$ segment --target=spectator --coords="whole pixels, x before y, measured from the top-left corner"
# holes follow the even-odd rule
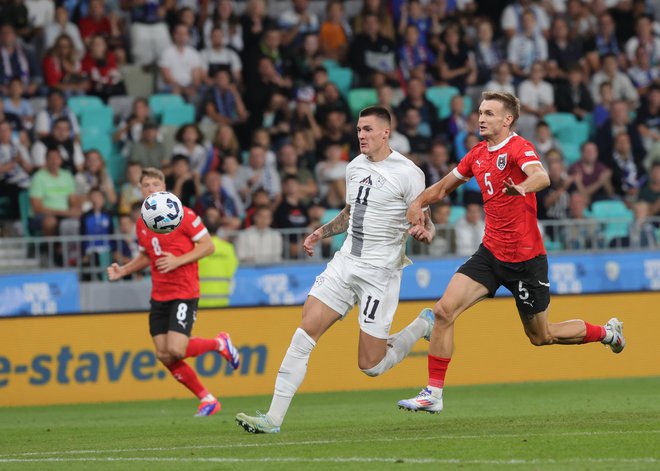
[[[645,173],[643,169],[642,160],[633,156],[632,147],[629,135],[625,132],[621,132],[615,136],[612,158],[613,164],[611,167],[612,171],[612,182],[615,192],[631,205],[636,198],[639,190]]]
[[[216,77],[216,73],[220,70],[224,70],[230,73],[230,79],[236,84],[242,84],[242,62],[240,57],[235,51],[224,44],[224,38],[222,26],[216,26],[211,29],[210,40],[207,46],[201,53],[206,73],[208,77]]]
[[[420,79],[426,83],[432,83],[431,68],[436,62],[436,58],[429,48],[420,41],[420,33],[415,25],[411,24],[405,28],[403,45],[399,47],[398,52],[399,65],[403,78],[407,80],[414,76]]]
[[[327,117],[323,131],[323,136],[318,142],[316,146],[317,156],[319,161],[324,158],[326,149],[331,145],[339,145],[342,150],[342,160],[347,161],[351,158],[351,153],[356,147],[356,134],[345,132],[346,126],[346,118],[344,113],[335,110],[330,112]]]
[[[303,36],[310,33],[315,34],[319,33],[320,24],[317,15],[309,10],[309,0],[293,0],[293,9],[284,11],[279,15],[278,22],[279,27],[284,31],[282,43],[286,46],[291,46],[295,47],[299,45]]]
[[[101,236],[97,239],[85,239],[82,243],[82,267],[101,268],[99,254],[106,252],[112,252],[112,246],[108,236],[114,233],[113,216],[105,209],[106,201],[103,190],[95,187],[90,190],[87,196],[91,204],[91,208],[81,216],[80,225],[80,235],[85,236]],[[82,279],[87,281],[94,279],[89,272]]]
[[[551,38],[548,42],[548,55],[549,63],[559,69],[558,77],[566,78],[566,73],[571,69],[579,66],[583,56],[582,40],[578,37],[570,38],[570,31],[566,19],[560,16],[556,16],[552,21]]]
[[[25,94],[29,96],[33,96],[37,94],[41,79],[39,75],[37,62],[34,56],[30,50],[25,48],[18,42],[14,28],[10,25],[6,24],[0,27],[0,53],[3,59],[0,63],[0,93],[5,97],[8,93],[8,86],[11,79],[16,78],[21,79],[25,87]]]
[[[575,174],[569,176],[566,170],[563,159],[560,154],[551,154],[547,155],[548,159],[547,167],[550,180],[550,186],[544,189],[537,194],[537,207],[539,220],[554,220],[561,221],[569,218],[570,195],[576,188],[574,184]],[[556,241],[556,236],[554,233],[554,226],[550,226],[549,236]]]
[[[590,91],[584,81],[582,68],[577,64],[568,70],[567,79],[562,81],[557,85],[554,93],[557,110],[559,112],[573,113],[578,119],[582,119],[586,116],[593,110],[594,106],[593,100]]]
[[[133,101],[131,114],[127,118],[123,119],[117,127],[117,131],[114,134],[113,139],[119,142],[122,149],[122,154],[127,156],[130,155],[131,149],[133,145],[141,140],[143,128],[150,117],[151,112],[147,98],[137,98]],[[160,164],[154,167],[160,168]],[[147,166],[151,167],[152,165]]]
[[[589,199],[587,195],[580,191],[570,194],[569,213],[573,223],[565,227],[563,236],[564,248],[568,250],[580,250],[598,248],[601,244],[600,242],[598,221],[585,218],[585,212],[589,203]]]
[[[542,119],[544,115],[555,111],[554,91],[552,85],[544,80],[545,76],[544,65],[540,62],[535,62],[531,69],[530,77],[522,82],[519,87],[519,97],[521,105],[520,116],[517,126],[522,135],[531,135],[539,119]]]
[[[30,184],[30,177],[29,175],[32,171],[32,165],[27,150],[20,144],[15,143],[12,139],[12,132],[11,127],[6,120],[0,120],[0,194],[9,197],[9,210],[6,216],[8,220],[15,221],[19,219],[20,215],[18,202],[18,198],[20,191],[28,188]]]
[[[201,56],[198,51],[188,45],[189,39],[189,33],[185,25],[178,24],[173,30],[173,39],[174,44],[162,50],[158,63],[160,70],[160,84],[159,88],[162,92],[178,94],[191,101],[195,99],[204,78],[204,65]]]
[[[188,6],[184,6],[176,11],[175,19],[175,23],[183,25],[187,28],[189,40],[187,44],[195,50],[200,50],[202,45],[202,35],[197,25],[197,20],[195,16],[195,12]]]
[[[397,108],[396,112],[399,122],[403,119],[407,109],[414,108],[418,110],[422,121],[424,123],[432,129],[439,129],[438,118],[439,114],[436,106],[426,98],[426,86],[422,81],[416,78],[412,78],[408,83],[407,96],[401,102]]]
[[[258,81],[257,73],[261,66],[260,62],[265,58],[270,59],[276,73],[281,76],[287,76],[290,68],[290,57],[287,53],[283,45],[282,38],[282,32],[277,29],[267,29],[262,35],[258,44],[243,53],[243,62],[245,71],[244,76],[247,89],[253,89],[252,85]]]
[[[75,173],[81,170],[84,162],[84,156],[80,144],[72,138],[70,122],[67,118],[59,118],[55,120],[52,131],[49,135],[35,142],[31,151],[33,165],[37,168],[43,167],[46,163],[47,150],[56,149],[59,151],[59,156],[62,161],[60,165],[71,173]]]
[[[203,216],[209,208],[214,208],[219,212],[218,227],[224,230],[236,230],[240,228],[242,223],[236,203],[233,198],[222,186],[222,176],[217,172],[213,171],[207,173],[204,178],[206,190],[197,200],[194,209],[198,215]]]
[[[214,170],[218,171],[222,168],[224,159],[227,156],[237,156],[241,154],[241,151],[237,136],[233,129],[230,125],[219,125],[216,130],[215,137],[209,150],[210,154],[207,167],[210,172]]]
[[[265,1],[263,0],[248,0],[244,14],[240,18],[240,24],[243,35],[243,52],[253,50],[258,44],[262,37],[264,31],[271,29],[274,25],[272,21],[268,16]]]
[[[349,43],[352,38],[352,30],[345,16],[344,6],[342,0],[330,0],[326,6],[326,17],[320,28],[319,36],[321,53],[327,58],[341,63],[345,58],[348,51]]]
[[[464,98],[460,95],[454,95],[450,101],[450,115],[442,121],[441,120],[439,132],[448,142],[453,142],[458,134],[467,130],[467,122]]]
[[[110,41],[115,38],[119,38],[121,34],[118,17],[113,13],[106,15],[103,0],[89,0],[88,15],[80,19],[79,25],[80,27],[80,35],[88,48],[92,40],[96,36],[102,36],[106,41]]]
[[[259,127],[253,131],[250,146],[256,146],[260,147],[265,150],[265,160],[266,166],[270,166],[276,169],[277,165],[277,157],[275,153],[272,149],[274,149],[272,142],[271,136],[267,129],[262,127]]]
[[[390,111],[391,115],[391,129],[389,138],[389,142],[390,148],[399,152],[404,155],[408,155],[411,151],[411,146],[409,141],[407,137],[397,130],[398,124],[395,114]]]
[[[249,172],[248,168],[240,163],[236,155],[226,155],[222,162],[222,176],[223,174],[222,185],[226,188],[232,188],[240,196],[235,201],[240,204],[249,200],[250,190],[248,187]],[[252,201],[254,201],[255,193],[252,196]],[[268,200],[268,195],[266,192],[266,197]]]
[[[430,150],[427,162],[423,163],[420,167],[425,176],[425,186],[428,187],[438,182],[452,170],[452,167],[449,162],[449,152],[445,144],[436,141],[432,146]]]
[[[280,93],[289,97],[290,89],[292,84],[290,79],[281,75],[277,70],[272,60],[267,57],[262,57],[259,61],[257,77],[255,82],[248,81],[246,89],[250,91],[244,95],[246,105],[250,113],[250,119],[248,122],[250,127],[259,127],[263,122],[263,110],[267,107],[271,97],[275,93]]]
[[[636,60],[633,66],[627,69],[627,73],[640,96],[645,96],[650,86],[660,83],[660,66],[650,64],[649,55],[644,46],[639,46],[636,51]]]
[[[256,209],[254,215],[254,224],[248,228],[239,232],[235,244],[236,251],[239,261],[243,263],[252,263],[259,264],[278,263],[282,261],[283,246],[283,242],[281,234],[270,227],[273,220],[273,214],[271,209],[267,206],[261,206]]]
[[[610,246],[618,247],[620,246],[627,247],[651,249],[657,249],[659,244],[656,234],[656,229],[653,223],[649,219],[651,216],[651,205],[645,201],[637,201],[633,206],[634,221],[630,224],[628,235],[620,240],[616,239],[610,242]]]
[[[80,131],[78,121],[76,115],[67,108],[66,103],[66,98],[63,92],[58,89],[53,89],[48,92],[47,105],[45,109],[36,114],[34,130],[37,138],[43,138],[49,135],[53,130],[55,122],[60,119],[64,119],[68,122],[73,137],[78,137]]]
[[[637,92],[630,79],[627,75],[619,70],[616,57],[611,54],[604,57],[602,69],[594,74],[591,79],[591,91],[595,102],[599,103],[601,99],[600,92],[600,84],[606,81],[611,82],[613,94],[615,100],[625,100],[631,107],[636,107],[639,99]]]
[[[278,148],[282,141],[287,139],[290,134],[290,119],[289,102],[287,97],[278,93],[274,93],[271,97],[268,105],[263,114],[263,119],[261,126],[268,133],[274,145],[267,148]]]
[[[53,18],[55,14],[55,3],[51,0],[26,0],[26,6],[28,10],[28,14],[32,24],[33,28],[35,28],[35,36],[39,37],[43,35],[43,30]]]
[[[356,36],[357,35],[364,33],[366,29],[367,17],[370,15],[376,15],[378,22],[381,26],[381,34],[386,38],[393,41],[396,37],[396,33],[392,17],[388,7],[388,2],[381,0],[364,0],[361,12],[353,18],[353,30]]]
[[[274,167],[270,165],[266,165],[266,151],[263,147],[257,146],[252,146],[249,151],[247,174],[247,181],[246,183],[249,194],[253,193],[259,188],[263,188],[269,195],[273,207],[277,207],[281,199],[281,184],[278,173]]]
[[[481,140],[479,130],[479,116],[478,112],[472,111],[467,117],[464,128],[458,132],[456,134],[453,141],[453,155],[452,161],[458,161],[459,156],[465,155],[471,147],[466,147],[468,146],[467,142],[470,141],[470,146],[472,141],[471,137],[475,137],[477,143]]]
[[[119,215],[118,224],[119,234],[123,237],[117,242],[113,257],[113,261],[122,265],[127,263],[135,257],[139,253],[139,248],[135,234],[135,223],[128,214]],[[141,279],[144,274],[137,272],[128,276],[127,279]]]
[[[411,152],[415,155],[426,154],[430,151],[432,141],[431,140],[431,130],[426,123],[423,123],[419,112],[416,108],[407,108],[398,129],[408,140],[410,143]]]
[[[323,87],[323,93],[317,98],[316,119],[317,123],[323,128],[327,125],[327,120],[328,116],[331,112],[338,111],[344,115],[344,122],[346,123],[350,122],[350,110],[346,102],[341,95],[338,88],[334,83],[328,82]]]
[[[322,131],[316,120],[312,106],[312,105],[309,101],[298,98],[296,102],[291,119],[291,132],[302,131],[309,131],[315,139],[320,139],[322,135]]]
[[[67,235],[79,234],[80,199],[75,192],[75,183],[74,178],[70,171],[61,167],[63,162],[60,152],[56,147],[47,150],[44,167],[39,170],[33,175],[29,190],[32,213],[32,218],[30,222],[31,232],[40,231],[43,236]]]
[[[501,27],[507,38],[512,38],[518,33],[528,30],[528,25],[525,21],[525,16],[528,11],[535,18],[534,26],[531,32],[536,36],[547,36],[550,23],[547,13],[541,5],[536,4],[531,0],[516,0],[510,4],[503,10],[501,18]]]
[[[131,45],[131,52],[135,63],[142,66],[148,66],[155,63],[161,56],[162,52],[170,47],[171,41],[167,26],[164,20],[166,12],[166,9],[161,5],[159,0],[127,0],[126,3],[130,12],[131,24],[130,31]],[[183,43],[187,43],[188,38],[187,35]]]
[[[249,207],[245,210],[245,216],[243,222],[243,228],[248,228],[254,225],[254,215],[259,207],[266,207],[270,208],[271,203],[268,194],[265,190],[261,189],[257,189],[252,196],[251,201]]]
[[[200,176],[191,170],[190,160],[188,156],[179,154],[175,154],[172,158],[171,163],[171,171],[170,175],[166,177],[166,187],[180,199],[181,203],[185,206],[192,207],[196,198],[201,194],[200,181]]]
[[[110,97],[115,96],[125,95],[126,91],[121,73],[118,67],[116,58],[113,52],[109,50],[106,40],[103,36],[94,36],[89,43],[89,50],[82,62],[82,72],[89,82],[89,94],[100,97],[103,101],[107,102]]]
[[[644,163],[645,168],[649,170],[653,161],[660,158],[660,86],[655,85],[650,87],[649,91],[642,105],[637,111],[635,123],[637,130],[642,138],[642,142],[647,153]]]
[[[513,78],[509,64],[506,62],[502,62],[494,68],[494,76],[484,87],[484,91],[498,91],[508,93],[515,95],[515,90]]]
[[[44,83],[51,88],[56,88],[64,92],[67,96],[83,94],[87,91],[89,84],[83,77],[80,59],[77,52],[74,48],[74,44],[70,37],[66,35],[61,35],[56,40],[54,45],[48,52],[43,61]]]
[[[438,61],[439,69],[439,77],[440,81],[449,85],[457,88],[464,94],[466,87],[476,83],[477,75],[477,69],[473,55],[469,50],[467,45],[461,37],[461,32],[458,25],[454,24],[450,24],[444,30],[442,58]]]
[[[638,197],[639,201],[647,202],[650,206],[650,213],[653,217],[660,213],[660,162],[656,161],[652,165],[649,171],[649,177],[640,190]]]
[[[302,244],[304,237],[302,230],[308,226],[309,220],[307,212],[307,207],[302,201],[302,197],[299,183],[295,175],[288,175],[282,180],[283,196],[281,203],[276,208],[273,219],[273,226],[282,229],[300,229],[301,233],[297,234],[289,234],[288,238],[288,245],[285,249],[286,259],[295,259],[302,258],[303,253],[302,248]]]
[[[316,68],[322,65],[323,57],[320,52],[319,35],[310,33],[303,36],[300,47],[296,51],[293,57],[291,74],[295,79],[295,84],[300,88],[310,86],[313,82],[313,75]]]
[[[378,101],[377,104],[386,108],[391,111],[398,103],[395,103],[394,92],[392,87],[386,84],[385,84],[377,88],[377,97]]]
[[[485,227],[482,206],[475,203],[466,204],[466,214],[456,222],[455,227],[456,254],[460,256],[468,256],[473,254],[480,246],[484,233]]]
[[[215,10],[210,18],[207,18],[203,25],[203,30],[204,44],[211,44],[213,31],[216,28],[220,28],[225,39],[224,43],[230,48],[240,54],[244,49],[245,45],[244,40],[244,34],[240,19],[234,14],[234,2],[230,0],[220,0],[217,1]]]
[[[474,47],[475,63],[477,70],[476,84],[481,85],[489,83],[493,78],[493,72],[505,65],[508,71],[508,65],[505,61],[504,51],[501,42],[493,39],[493,25],[489,18],[483,18],[477,21],[477,41]]]
[[[245,122],[248,117],[248,112],[235,84],[231,82],[231,78],[229,72],[223,69],[218,69],[215,73],[213,84],[207,91],[202,101],[203,118],[202,122],[227,125],[233,125]]]
[[[8,96],[4,98],[3,108],[5,112],[19,117],[21,121],[22,127],[28,130],[32,129],[34,122],[34,111],[29,101],[24,96],[24,84],[20,78],[14,78],[9,82],[8,91]]]
[[[428,255],[432,257],[440,257],[448,255],[452,252],[452,237],[451,230],[448,226],[451,209],[449,202],[442,200],[432,207],[432,220],[436,226],[436,233],[430,244],[428,246]]]
[[[191,169],[194,174],[201,176],[205,171],[208,158],[208,152],[204,145],[204,137],[196,124],[187,124],[178,129],[175,137],[176,142],[172,150],[172,154],[184,155],[188,157]]]
[[[614,56],[615,62],[623,64],[625,59],[623,49],[618,42],[616,31],[616,24],[610,12],[602,12],[598,18],[598,26],[595,34],[592,39],[585,44],[586,59],[590,69],[595,72],[601,69],[601,59],[610,56]]]
[[[382,34],[378,16],[374,14],[368,14],[364,19],[364,32],[356,36],[351,45],[348,60],[351,67],[357,75],[359,86],[369,87],[374,85],[374,74],[378,72],[384,74],[390,82],[397,83],[398,79],[397,75],[396,50],[394,42]]]
[[[526,79],[530,74],[533,64],[539,61],[543,62],[548,59],[548,47],[546,39],[539,31],[537,25],[537,18],[534,12],[528,9],[522,13],[522,31],[516,33],[509,42],[507,49],[507,60],[512,65],[513,74],[520,80]]]
[[[165,173],[169,173],[169,155],[166,151],[164,144],[158,141],[159,128],[156,123],[147,121],[142,126],[140,134],[140,140],[132,145],[129,155],[129,160],[141,164],[143,168],[153,167],[163,169]]]
[[[581,193],[586,199],[586,204],[589,205],[595,201],[609,199],[614,196],[614,190],[612,184],[612,170],[598,160],[599,151],[597,146],[592,142],[588,141],[581,145],[581,155],[580,160],[569,167],[569,175],[573,176],[577,191]]]
[[[642,47],[648,57],[651,66],[656,66],[660,65],[660,38],[654,35],[652,17],[645,14],[637,17],[635,21],[635,36],[631,37],[625,44],[625,52],[627,57],[631,64],[638,65],[638,48]]]
[[[140,178],[143,166],[139,163],[134,161],[129,161],[126,168],[125,183],[121,186],[119,198],[118,211],[119,215],[129,215],[132,207],[136,203],[141,203],[143,199],[141,193]]]
[[[309,131],[298,130],[293,133],[291,143],[296,150],[299,160],[301,166],[313,170],[314,166],[317,161],[315,151],[315,142],[313,134]]]
[[[558,150],[561,149],[561,144],[552,134],[552,132],[548,124],[544,121],[541,120],[537,122],[536,129],[534,136],[531,140],[541,160],[547,159],[547,153],[554,149]]]
[[[299,183],[300,197],[303,202],[307,202],[317,195],[318,190],[314,176],[308,168],[300,167],[298,159],[298,154],[296,148],[291,144],[285,144],[279,148],[279,157],[280,169],[279,173],[282,183],[288,175],[294,175]]]
[[[598,147],[599,154],[602,158],[603,163],[611,167],[613,166],[612,156],[614,145],[614,137],[621,132],[625,132],[629,134],[632,145],[632,150],[636,160],[640,159],[643,160],[645,153],[641,137],[637,128],[631,121],[628,102],[620,101],[615,101],[611,107],[610,119],[597,129],[595,140]]]
[[[581,0],[567,0],[566,5],[565,18],[567,22],[569,30],[571,33],[571,39],[576,38],[592,38],[597,30],[597,22],[596,15],[600,12],[604,11],[603,2],[598,3],[588,3]],[[559,4],[555,2],[555,14],[560,13],[557,9]]]
[[[606,81],[599,86],[601,102],[595,104],[593,112],[593,123],[595,128],[598,129],[610,119],[610,113],[612,105],[614,102],[613,90],[610,82]]]
[[[73,49],[79,54],[83,54],[85,50],[85,46],[82,40],[78,26],[74,23],[69,21],[69,15],[67,9],[63,6],[57,6],[55,12],[54,21],[49,22],[44,29],[44,49],[48,50],[53,47],[60,36],[65,35],[69,37],[73,43]]]
[[[346,170],[348,163],[342,159],[342,146],[335,144],[327,147],[325,151],[325,159],[316,164],[315,171],[316,181],[318,184],[318,190],[320,198],[325,198],[332,187],[335,186],[343,187],[342,193],[345,193],[345,186]]]
[[[84,160],[83,169],[74,176],[76,185],[76,193],[84,199],[90,192],[92,188],[97,188],[103,192],[104,199],[110,206],[114,207],[117,203],[117,197],[113,180],[106,168],[105,163],[102,156],[98,150],[93,149],[86,152]],[[82,210],[87,211],[93,202],[83,200]]]

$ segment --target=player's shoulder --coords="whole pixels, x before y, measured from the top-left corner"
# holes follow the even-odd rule
[[[489,153],[488,145],[487,141],[481,140],[470,149],[465,155],[462,160],[468,159],[468,161],[475,158],[483,153]]]
[[[364,164],[367,160],[366,156],[363,154],[359,154],[349,162],[348,163],[346,168],[347,172],[359,167]]]
[[[392,163],[400,168],[404,172],[408,174],[412,174],[418,176],[424,177],[423,171],[411,160],[407,157],[397,151],[393,151],[389,158],[392,158]]]
[[[522,150],[529,149],[533,150],[534,148],[533,144],[528,140],[516,134],[514,134],[509,141],[509,145],[512,150]]]
[[[193,230],[199,227],[202,223],[201,217],[192,209],[184,206],[183,208],[184,216],[182,223],[183,226],[189,227],[193,229]]]

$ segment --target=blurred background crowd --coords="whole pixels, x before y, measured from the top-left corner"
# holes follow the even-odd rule
[[[587,249],[611,246],[657,247],[660,206],[660,21],[660,2],[637,0],[546,0],[486,1],[454,0],[242,1],[220,0],[2,0],[0,4],[0,213],[3,237],[123,234],[126,240],[112,246],[114,260],[125,263],[135,252],[133,235],[141,201],[139,178],[143,167],[163,169],[169,190],[203,217],[212,232],[232,243],[241,263],[270,263],[302,257],[302,237],[334,217],[345,205],[345,167],[357,153],[355,126],[358,110],[374,103],[390,108],[393,118],[391,147],[409,157],[424,171],[427,186],[439,181],[479,141],[477,108],[482,90],[515,92],[523,104],[517,132],[534,143],[550,176],[551,186],[537,195],[542,228],[550,249]],[[415,250],[434,256],[471,254],[480,242],[484,226],[481,194],[474,180],[431,210],[440,230],[432,246]],[[105,243],[86,240],[77,256],[84,260]],[[327,258],[343,239],[327,240],[318,256]],[[602,232],[602,218],[618,219]]]

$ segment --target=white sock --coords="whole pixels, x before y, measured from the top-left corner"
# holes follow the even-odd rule
[[[385,355],[379,363],[371,368],[362,371],[369,376],[378,376],[384,373],[402,361],[408,354],[414,345],[424,334],[428,325],[423,319],[417,318],[403,329],[388,338],[388,347]]]
[[[204,402],[206,401],[209,402],[215,401],[217,399],[210,393],[209,393],[199,401]]]
[[[440,388],[431,386],[427,386],[427,390],[428,388],[431,392],[431,395],[438,398],[442,398],[442,396],[443,388]]]
[[[274,393],[270,408],[267,415],[277,427],[281,425],[295,393],[301,384],[305,376],[309,357],[316,343],[304,330],[298,328],[294,334],[290,345],[280,367],[276,380]]]

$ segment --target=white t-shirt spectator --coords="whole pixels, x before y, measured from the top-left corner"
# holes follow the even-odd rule
[[[517,1],[504,9],[501,18],[501,26],[503,30],[511,29],[517,32],[522,32],[522,14],[524,10]],[[530,5],[529,7],[532,11],[536,19],[537,33],[542,35],[542,31],[548,29],[550,25],[550,20],[546,11],[538,5]]]
[[[594,102],[601,103],[600,86],[603,82],[609,81],[612,85],[612,92],[615,100],[624,100],[637,105],[639,98],[637,91],[628,76],[622,72],[617,72],[613,79],[602,71],[599,71],[594,74],[591,80],[591,91]]]
[[[198,51],[191,47],[186,45],[181,51],[174,44],[164,50],[158,62],[159,67],[168,69],[176,83],[180,86],[185,87],[191,85],[193,77],[193,71],[197,68],[203,68],[203,63],[202,58]]]
[[[191,170],[196,173],[201,174],[205,167],[208,159],[208,152],[206,148],[200,144],[196,145],[192,152],[189,152],[186,146],[180,143],[176,143],[173,147],[172,151],[172,155],[177,155],[179,154],[187,156],[190,160]]]
[[[78,27],[73,22],[68,22],[63,29],[57,22],[51,22],[44,28],[44,45],[46,50],[52,47],[55,43],[58,37],[62,34],[67,34],[72,40],[77,51],[81,54],[86,50],[80,35]]]
[[[319,191],[319,196],[323,199],[327,194],[331,183],[338,180],[345,180],[346,176],[346,170],[348,163],[344,161],[334,162],[321,161],[315,165],[315,175]]]
[[[548,47],[546,39],[541,34],[536,34],[531,38],[521,34],[516,34],[509,43],[507,50],[507,58],[509,62],[518,66],[526,73],[530,71],[532,64],[537,61],[544,61],[548,59]]]
[[[46,110],[43,110],[36,114],[34,129],[37,134],[47,134],[51,132],[53,123],[57,118],[64,117],[68,118],[71,128],[73,134],[77,136],[80,132],[79,124],[76,115],[72,112],[67,110],[65,113],[54,117]]]
[[[36,28],[44,28],[54,17],[54,13],[55,9],[53,0],[26,0],[25,4],[28,10],[29,19],[32,26]]]
[[[456,251],[457,255],[464,256],[472,255],[478,249],[483,237],[485,229],[485,224],[483,220],[481,220],[476,224],[470,224],[464,216],[455,223],[455,231]]]
[[[283,248],[282,235],[276,230],[269,228],[259,230],[254,225],[249,228],[239,232],[235,242],[236,254],[240,262],[265,263],[276,263],[281,261]]]
[[[656,65],[660,64],[660,38],[654,36],[652,42],[653,43],[644,45],[648,54],[651,65]],[[634,36],[625,43],[625,51],[628,58],[633,64],[636,59],[636,52],[640,43],[638,37]]]
[[[69,155],[68,150],[63,146],[59,145],[59,150],[63,160],[66,161],[73,161],[73,165],[77,168],[82,166],[84,163],[84,154],[79,143],[75,142],[73,145],[73,155]],[[36,167],[43,167],[46,162],[47,146],[40,140],[34,143],[31,150],[31,156],[32,164]]]
[[[279,27],[285,30],[290,30],[300,23],[300,15],[294,10],[282,12],[278,18],[278,23]],[[309,33],[315,33],[319,31],[320,26],[318,18],[316,14],[308,10],[307,12],[308,18],[308,22],[300,27],[298,32],[299,36]]]
[[[201,54],[205,69],[208,73],[210,66],[219,65],[228,66],[232,75],[242,72],[242,63],[239,55],[233,50],[226,47],[219,49],[207,48],[202,51]]]
[[[554,104],[554,91],[552,85],[547,82],[542,81],[535,83],[531,80],[525,80],[520,84],[518,96],[521,102],[530,107],[535,109]]]

